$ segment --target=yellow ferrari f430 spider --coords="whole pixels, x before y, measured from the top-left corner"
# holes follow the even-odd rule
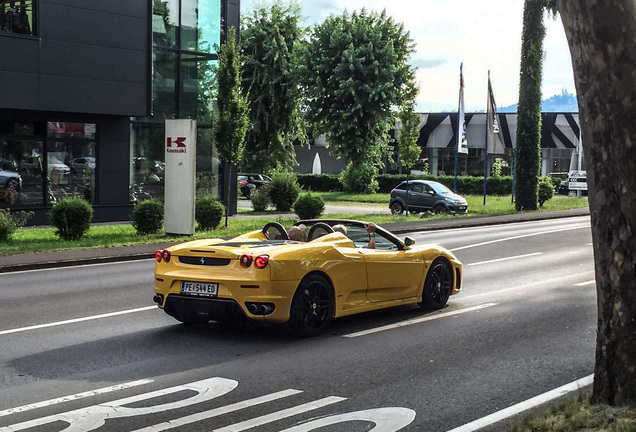
[[[305,229],[306,241],[292,240],[286,229],[277,222],[268,222],[262,230],[250,232],[229,240],[211,239],[190,241],[156,252],[154,302],[167,313],[183,323],[194,324],[215,321],[256,321],[286,324],[294,333],[305,336],[320,333],[335,318],[399,305],[418,304],[427,309],[439,309],[445,306],[449,297],[461,291],[462,265],[452,252],[436,245],[415,246],[412,238],[401,239],[379,226],[374,231],[375,248],[369,249],[369,235],[366,222],[347,220],[321,220],[300,220],[289,232]]]

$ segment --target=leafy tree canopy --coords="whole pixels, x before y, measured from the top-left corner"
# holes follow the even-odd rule
[[[399,115],[401,126],[398,137],[398,145],[401,164],[409,170],[419,159],[422,150],[417,142],[419,135],[419,124],[421,120],[421,115],[415,112],[413,103],[407,103],[402,109]]]
[[[414,70],[407,62],[414,49],[414,44],[402,24],[398,24],[384,11],[380,14],[363,10],[359,13],[344,13],[340,16],[332,16],[313,28],[311,38],[304,52],[304,75],[303,85],[306,92],[308,118],[315,127],[315,133],[325,133],[333,154],[351,162],[354,168],[379,163],[382,155],[387,150],[388,132],[393,126],[394,116],[392,109],[414,99],[417,89],[414,80]]]
[[[243,87],[249,101],[251,126],[247,136],[244,169],[257,172],[269,172],[278,167],[289,167],[296,163],[293,142],[295,135],[303,136],[298,107],[299,103],[298,47],[305,32],[299,25],[301,11],[299,4],[283,5],[279,0],[269,7],[257,6],[250,15],[245,16],[242,24],[241,45],[243,60]]]

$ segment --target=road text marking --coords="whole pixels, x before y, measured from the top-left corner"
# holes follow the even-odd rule
[[[447,432],[472,432],[498,422],[502,420],[562,396],[570,392],[578,390],[585,386],[590,385],[593,381],[593,374],[583,378],[522,402],[500,411],[494,413],[482,418],[449,431]]]
[[[155,380],[149,379],[143,379],[140,380],[116,385],[76,394],[66,396],[36,403],[22,406],[0,411],[0,417],[13,414],[27,411],[47,406],[50,406],[66,402],[85,398],[101,394],[103,394],[150,383]]]
[[[157,309],[157,306],[148,306],[139,308],[115,312],[97,315],[74,319],[50,323],[19,328],[0,331],[0,335],[3,335],[33,330],[64,325],[110,317],[156,309]]]
[[[348,334],[342,336],[350,338],[362,336],[383,331],[420,323],[424,322],[456,315],[468,312],[470,312],[490,307],[495,306],[499,303],[487,303],[484,304],[445,313],[438,313],[424,317],[407,320],[371,329]]]
[[[468,266],[472,266],[486,264],[499,262],[528,257],[533,256],[540,255],[543,253],[537,252],[536,253],[532,253],[523,255],[507,257],[485,261],[475,263],[467,264]]]

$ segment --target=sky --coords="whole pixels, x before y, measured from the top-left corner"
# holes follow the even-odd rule
[[[465,108],[467,112],[486,111],[488,70],[490,75],[497,106],[502,107],[518,103],[521,36],[523,21],[523,0],[299,0],[305,25],[320,23],[331,15],[341,15],[345,9],[349,12],[359,11],[364,7],[368,11],[385,11],[397,22],[402,23],[416,45],[409,63],[417,68],[416,78],[419,88],[417,99],[418,111],[425,112],[456,111],[458,106],[460,65],[463,61]],[[559,16],[555,19],[546,14],[544,21],[547,29],[544,45],[545,56],[543,73],[542,92],[544,100],[565,90],[575,94],[575,89],[570,55],[567,42]],[[255,4],[266,5],[272,3],[262,0],[241,0],[241,15],[249,14]]]

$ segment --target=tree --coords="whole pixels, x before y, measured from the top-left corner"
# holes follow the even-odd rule
[[[571,51],[581,124],[582,142],[586,158],[598,301],[598,321],[595,374],[592,400],[613,405],[636,405],[636,174],[636,125],[634,121],[636,113],[636,85],[634,79],[636,64],[636,1],[608,0],[601,2],[585,1],[575,2],[559,0],[558,5]]]
[[[363,178],[357,184],[367,186],[374,183],[375,171],[373,165],[381,163],[382,154],[388,154],[389,130],[393,127],[394,115],[392,108],[402,106],[406,101],[413,100],[417,91],[414,81],[414,70],[407,62],[415,46],[401,23],[397,24],[384,11],[380,14],[363,10],[359,13],[344,13],[340,16],[332,16],[313,28],[312,37],[304,53],[305,77],[303,81],[307,102],[307,115],[315,126],[315,133],[326,133],[332,154],[349,162],[352,173],[349,178]]]
[[[244,20],[244,27],[241,33],[243,63],[243,89],[249,102],[251,127],[247,136],[244,168],[249,171],[262,172],[269,172],[277,167],[286,168],[296,164],[293,142],[295,133],[303,136],[298,106],[300,100],[298,69],[298,47],[304,34],[303,30],[299,27],[300,7],[297,3],[284,7],[279,0],[269,8],[258,6]]]
[[[538,210],[538,178],[541,160],[540,148],[541,138],[541,92],[543,53],[543,42],[545,35],[545,27],[543,23],[544,12],[546,8],[555,11],[554,0],[525,0],[523,21],[520,75],[515,154],[516,179],[515,184],[515,204],[516,210]]]
[[[245,144],[245,137],[249,122],[248,112],[249,108],[246,100],[241,90],[240,55],[236,42],[236,28],[230,27],[228,34],[227,41],[221,45],[218,55],[217,80],[216,94],[218,112],[214,113],[213,128],[217,149],[220,157],[224,163],[224,192],[226,211],[225,227],[228,225],[228,216],[230,188],[230,167],[236,165],[242,160]]]
[[[398,117],[401,124],[398,134],[398,143],[399,155],[401,163],[408,170],[419,160],[422,149],[417,142],[419,135],[419,125],[421,121],[421,116],[415,112],[413,102],[409,100],[402,109]]]

